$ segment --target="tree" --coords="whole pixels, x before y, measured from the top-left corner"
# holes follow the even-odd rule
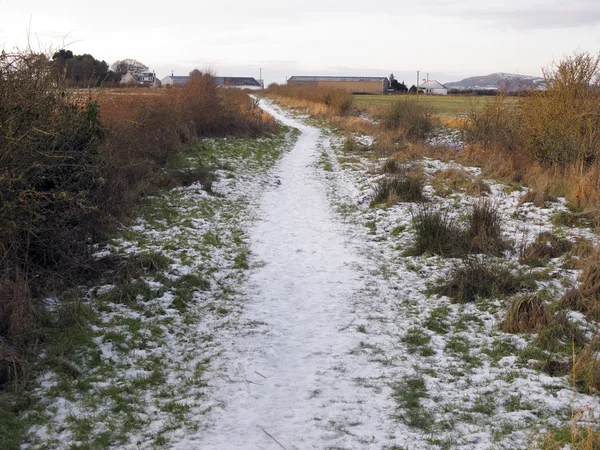
[[[408,89],[404,82],[400,83],[395,79],[391,82],[391,87],[396,91],[404,93],[408,92]]]
[[[108,71],[108,66],[106,62],[97,60],[90,54],[85,54],[81,55],[75,55],[72,60],[70,60],[67,66],[67,76],[76,86],[97,86],[106,78]]]
[[[416,94],[417,90],[417,87],[414,85],[413,84],[409,90],[409,93],[412,94]]]
[[[148,70],[148,66],[134,59],[125,59],[123,60],[119,60],[112,64],[111,69],[112,71],[121,76],[123,76],[129,72],[137,73],[144,72]]]
[[[392,85],[393,86],[395,81],[398,81],[395,78],[393,73],[391,73],[389,77],[390,85]]]

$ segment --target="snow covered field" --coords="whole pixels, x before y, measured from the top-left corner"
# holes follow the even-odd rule
[[[46,408],[32,415],[31,439],[26,448],[66,448],[293,449],[343,449],[528,448],[544,428],[566,426],[574,409],[588,411],[582,419],[597,420],[600,415],[599,399],[574,392],[567,377],[551,376],[532,367],[524,353],[535,336],[509,334],[498,329],[510,302],[499,297],[469,304],[454,304],[449,298],[431,293],[431,288],[445,280],[457,259],[402,254],[415,241],[412,220],[415,204],[400,203],[388,208],[370,208],[374,187],[383,176],[376,170],[382,163],[366,155],[344,155],[340,138],[261,100],[262,107],[286,125],[300,132],[261,142],[238,141],[205,143],[221,166],[214,196],[195,184],[150,200],[137,222],[105,252],[162,255],[168,261],[138,282],[146,283],[137,303],[125,305],[109,295],[116,286],[101,286],[97,292],[100,318],[91,341],[81,355],[82,376],[66,384],[58,373],[43,374],[38,391]],[[549,219],[566,208],[560,200],[542,208],[519,202],[524,192],[490,181],[490,198],[502,213],[504,237],[518,246],[533,241],[540,232],[555,229]],[[562,269],[560,257],[543,269],[529,269],[539,289],[559,297],[576,278],[577,271]],[[443,196],[429,182],[425,190],[432,202],[458,218],[472,206],[474,198],[461,192]],[[477,177],[479,170],[424,158],[417,162],[428,180],[452,166]],[[591,230],[580,228],[559,229],[568,238],[596,239]],[[518,257],[508,251],[504,258],[518,268]],[[358,137],[361,142],[372,143],[371,137]]]

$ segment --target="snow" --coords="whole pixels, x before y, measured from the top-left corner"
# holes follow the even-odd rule
[[[159,434],[165,441],[164,448],[225,450],[236,448],[267,449],[378,448],[397,446],[415,449],[441,448],[449,445],[466,449],[525,448],[537,431],[549,425],[566,425],[572,408],[586,407],[592,419],[600,417],[599,399],[573,392],[566,377],[551,377],[523,363],[515,354],[494,359],[487,353],[498,343],[523,350],[532,338],[502,333],[498,326],[508,303],[493,298],[484,310],[475,304],[457,305],[445,297],[427,295],[428,288],[446,276],[458,261],[434,256],[402,257],[400,252],[414,241],[411,217],[414,205],[402,202],[390,208],[368,208],[374,187],[382,175],[374,170],[382,162],[357,154],[358,165],[339,163],[342,138],[315,127],[262,99],[260,106],[283,123],[301,131],[295,146],[269,171],[256,171],[244,160],[231,162],[238,168],[233,179],[224,170],[212,189],[229,205],[243,205],[240,209],[216,210],[211,217],[190,217],[190,225],[174,224],[154,227],[142,218],[130,228],[149,240],[146,248],[122,238],[113,250],[132,253],[153,249],[175,260],[163,277],[171,281],[193,273],[210,274],[210,290],[194,293],[194,321],[185,321],[173,307],[174,292],[168,291],[144,304],[150,314],[116,304],[100,318],[105,325],[120,317],[142,320],[160,310],[161,339],[151,337],[148,328],[140,331],[146,346],[121,353],[102,331],[126,331],[122,326],[94,327],[95,342],[105,361],[113,361],[120,372],[92,382],[93,388],[102,389],[147,377],[150,373],[144,365],[151,357],[163,361],[165,380],[161,387],[140,392],[139,407],[134,413],[143,426],[129,429],[119,448],[150,448]],[[94,410],[85,396],[49,398],[58,376],[48,371],[40,380],[39,395],[46,398],[51,424],[31,427],[41,445],[54,440],[57,448],[70,448],[73,433],[64,426],[67,417],[89,416],[99,432],[114,425],[103,415],[110,411],[109,398]],[[543,209],[530,204],[518,205],[525,189],[505,193],[505,186],[488,179],[491,189],[490,197],[502,215],[504,237],[519,246],[532,242],[540,232],[553,229],[549,218],[566,207],[562,199]],[[232,242],[233,228],[243,227],[251,254],[248,269],[243,276],[231,266],[234,251],[226,246],[207,250],[196,247],[208,231],[218,234],[223,242]],[[421,410],[429,413],[429,431],[405,423],[406,409],[394,398],[403,395],[401,382],[418,377],[423,380],[426,392],[420,400]],[[441,199],[429,185],[426,191],[434,203],[458,217],[472,206],[474,198],[460,192]],[[177,209],[194,215],[197,203],[213,198],[197,184],[174,191],[184,199]],[[481,169],[422,157],[418,162],[427,178],[449,168],[458,168],[480,177]],[[429,339],[430,356],[413,351],[406,342],[409,330],[417,328]],[[447,310],[447,333],[437,333],[427,328],[426,321],[439,308]],[[161,407],[168,401],[191,408],[184,418],[171,416]],[[590,229],[571,229],[563,232],[567,238],[597,239]],[[567,288],[555,280],[543,286],[557,296]],[[206,366],[200,383],[189,383],[198,365]],[[463,355],[448,346],[453,341],[464,342],[468,349]],[[506,403],[515,398],[528,405],[508,407]],[[372,136],[358,136],[363,145],[372,145]],[[111,292],[113,284],[96,287],[99,293]],[[333,170],[325,171],[321,166],[324,154]],[[213,311],[220,307],[232,312],[222,317]],[[570,318],[584,322],[581,314],[570,312]],[[506,258],[517,265],[517,255],[507,253]],[[148,284],[158,289],[161,283],[148,278]],[[175,250],[166,249],[169,241],[176,240]],[[577,272],[561,274],[575,279]],[[225,290],[232,296],[217,298]]]
[[[333,217],[323,181],[315,170],[320,146],[327,145],[319,129],[303,125],[284,116],[273,107],[262,106],[285,125],[297,127],[302,133],[294,149],[283,158],[276,171],[281,184],[265,193],[258,211],[260,219],[251,232],[253,258],[259,265],[248,279],[249,295],[241,320],[263,322],[261,327],[237,338],[223,355],[222,369],[228,376],[214,388],[227,406],[211,415],[211,427],[205,432],[178,444],[176,448],[190,448],[197,444],[204,448],[242,448],[251,442],[254,449],[270,449],[275,444],[267,432],[289,448],[320,448],[325,441],[332,445],[350,445],[358,440],[377,442],[383,439],[389,427],[388,416],[394,407],[390,400],[354,383],[355,377],[376,376],[378,369],[363,358],[347,358],[351,350],[360,344],[360,337],[350,325],[352,321],[352,294],[363,285],[356,267],[357,255],[346,245],[340,223]],[[348,434],[331,429],[331,423],[357,423]]]

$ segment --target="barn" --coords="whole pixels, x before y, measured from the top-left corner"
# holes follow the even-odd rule
[[[385,94],[389,86],[389,80],[385,77],[360,77],[338,76],[292,76],[287,80],[288,85],[303,86],[310,86],[319,87],[344,89],[351,93],[360,94]]]

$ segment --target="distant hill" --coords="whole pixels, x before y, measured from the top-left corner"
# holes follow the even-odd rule
[[[545,80],[540,77],[522,75],[506,73],[495,73],[484,76],[476,76],[467,78],[461,81],[445,83],[445,85],[448,89],[469,90],[492,90],[501,89],[509,91],[516,91],[534,89],[542,89],[545,85]]]

